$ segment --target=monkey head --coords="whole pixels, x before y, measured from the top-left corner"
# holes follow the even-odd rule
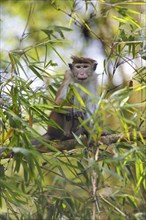
[[[71,57],[73,61],[73,62],[69,64],[69,66],[70,70],[73,75],[73,76],[76,80],[81,81],[87,80],[91,75],[92,77],[92,75],[96,69],[97,63],[96,61],[90,58],[86,58],[82,57],[73,56]]]

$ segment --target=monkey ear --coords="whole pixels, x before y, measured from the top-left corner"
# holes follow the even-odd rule
[[[94,63],[93,65],[93,69],[95,72],[97,65],[97,63]]]
[[[70,69],[72,70],[73,68],[73,64],[70,63],[68,64]]]

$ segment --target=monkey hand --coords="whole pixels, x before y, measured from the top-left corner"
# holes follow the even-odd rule
[[[68,112],[66,115],[66,120],[69,121],[73,120],[73,112]]]
[[[82,111],[76,111],[74,112],[68,112],[66,116],[66,120],[69,121],[75,119],[81,118],[83,121],[85,118],[85,113]]]
[[[74,117],[75,119],[78,118],[76,119],[81,118],[83,121],[85,118],[85,113],[82,111],[77,111],[75,112],[74,113]]]

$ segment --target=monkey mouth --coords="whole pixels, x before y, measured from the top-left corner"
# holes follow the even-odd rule
[[[86,77],[78,77],[77,79],[80,81],[86,80],[88,78]]]
[[[81,81],[85,81],[87,78],[82,79],[84,78],[80,79],[80,78],[77,80]]]

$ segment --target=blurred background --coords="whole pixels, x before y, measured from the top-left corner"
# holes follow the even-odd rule
[[[28,62],[32,62],[31,58],[40,63],[52,61],[57,65],[54,70],[61,71],[61,67],[65,69],[64,63],[70,62],[71,55],[76,55],[90,57],[96,59],[98,63],[97,73],[101,75],[107,71],[110,72],[114,85],[118,85],[123,82],[131,79],[135,73],[135,68],[141,68],[144,64],[144,60],[142,58],[145,46],[144,44],[144,40],[146,30],[145,25],[145,6],[143,1],[135,2],[110,0],[104,1],[53,1],[49,0],[35,1],[12,1],[7,0],[5,1],[1,1],[1,24],[0,28],[1,40],[1,71],[6,69],[7,62],[9,62],[8,54],[12,51],[21,55],[24,63],[24,54],[30,58]],[[24,72],[21,70],[21,74],[25,76]],[[105,80],[107,80],[106,74],[104,74]],[[31,72],[29,71],[29,77],[31,77]],[[23,68],[27,68],[25,63]],[[105,65],[105,59],[106,61],[106,68]],[[48,65],[49,67],[53,65]]]

